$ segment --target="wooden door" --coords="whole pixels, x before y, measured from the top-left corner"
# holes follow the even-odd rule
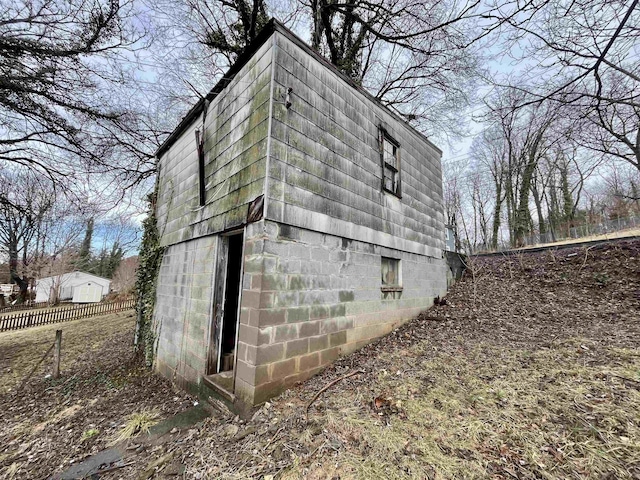
[[[215,269],[212,317],[212,324],[210,330],[209,346],[207,364],[207,374],[209,375],[217,373],[220,354],[220,346],[223,320],[224,316],[224,305],[226,278],[228,255],[228,237],[220,236],[218,241],[218,245],[216,259],[216,269]]]

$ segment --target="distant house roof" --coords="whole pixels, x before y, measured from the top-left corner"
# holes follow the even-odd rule
[[[46,279],[54,278],[63,277],[71,275],[78,273],[80,273],[84,275],[90,276],[94,278],[110,282],[113,280],[106,278],[102,277],[86,272],[80,271],[76,270],[78,271],[74,271],[59,275],[55,275],[38,279],[37,281],[48,280]]]
[[[249,61],[258,50],[271,36],[275,32],[281,33],[329,69],[336,73],[346,82],[355,89],[361,92],[373,102],[385,109],[404,123],[409,128],[425,140],[433,147],[441,153],[441,149],[435,145],[422,133],[417,130],[395,112],[383,104],[360,85],[338,70],[336,66],[331,63],[275,18],[271,18],[257,36],[207,95],[196,103],[183,118],[175,129],[157,150],[155,155],[158,157],[168,150],[183,132],[203,110],[205,100],[212,101],[230,82],[233,78]]]

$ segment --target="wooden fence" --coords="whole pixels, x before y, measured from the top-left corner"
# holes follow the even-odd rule
[[[48,301],[38,302],[33,302],[29,301],[21,304],[11,305],[7,305],[4,307],[0,307],[0,314],[16,311],[27,310],[32,310],[34,309],[51,307],[52,306]],[[60,302],[58,305],[73,305],[69,300],[64,302]]]
[[[133,309],[135,305],[135,299],[129,299],[122,301],[108,302],[80,305],[37,311],[29,311],[0,317],[0,331],[15,330],[35,326],[67,321],[94,316],[118,312],[126,310]]]

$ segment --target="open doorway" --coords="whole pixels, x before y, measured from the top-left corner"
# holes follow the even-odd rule
[[[234,388],[234,374],[236,355],[239,312],[243,261],[243,232],[220,236],[220,246],[218,250],[218,263],[216,271],[216,286],[214,297],[213,326],[212,324],[207,377],[208,382],[223,393],[233,394]]]
[[[228,241],[228,258],[227,265],[223,320],[222,324],[220,358],[218,368],[218,372],[233,370],[235,357],[237,325],[242,263],[243,241],[243,234],[239,234],[227,237]]]

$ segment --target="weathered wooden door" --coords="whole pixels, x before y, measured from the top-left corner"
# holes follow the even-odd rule
[[[217,373],[220,351],[220,345],[224,312],[224,304],[228,255],[228,237],[224,236],[220,236],[218,241],[216,270],[215,268],[213,301],[212,322],[210,330],[210,334],[207,365],[207,373],[208,375]]]
[[[243,232],[235,232],[232,234],[220,236],[218,244],[218,249],[213,300],[211,335],[207,365],[207,374],[213,374],[232,369],[230,365],[236,362],[228,362],[235,358],[237,339],[237,333],[240,304],[244,237]],[[227,366],[222,368],[221,358],[225,354],[227,361]]]

